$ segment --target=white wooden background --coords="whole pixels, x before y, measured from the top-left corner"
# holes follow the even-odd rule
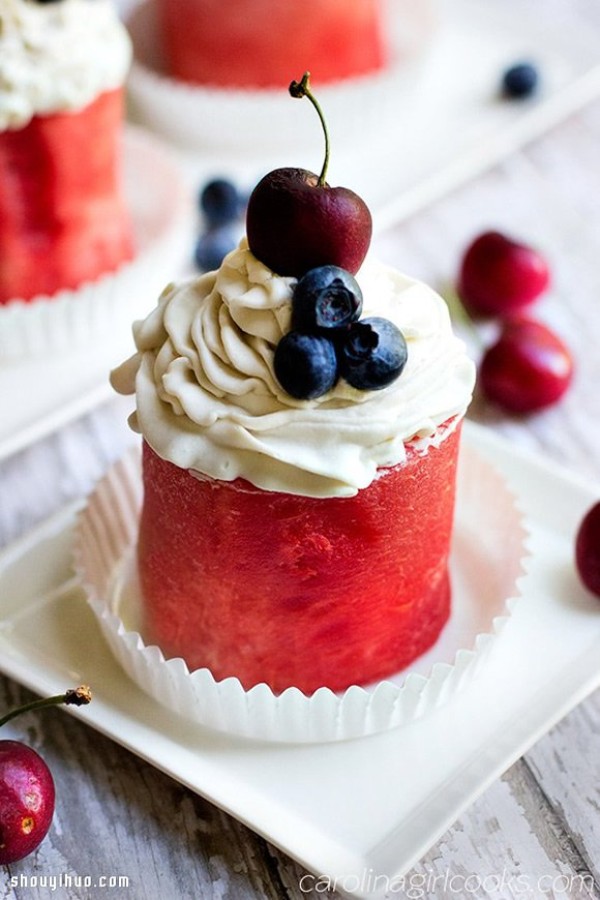
[[[9,900],[50,897],[89,898],[116,896],[142,900],[165,898],[210,898],[214,900],[251,900],[324,896],[299,890],[302,869],[251,831],[107,739],[59,712],[25,716],[1,736],[25,739],[46,757],[59,787],[59,802],[51,833],[34,856],[0,871],[0,899]],[[476,398],[470,416],[515,441],[562,463],[598,484],[600,498],[600,101],[593,104],[514,157],[380,238],[378,254],[398,267],[442,287],[453,279],[459,253],[471,236],[488,227],[504,229],[540,246],[550,259],[554,278],[552,290],[540,302],[536,313],[561,333],[576,354],[577,378],[568,396],[558,407],[527,419],[510,418]],[[478,877],[483,884],[470,880],[472,890],[424,891],[424,897],[532,898],[545,897],[600,897],[600,696],[598,692],[579,706],[482,795],[420,862],[411,875]],[[132,438],[124,424],[122,403],[116,400],[0,464],[0,545],[6,544],[70,500],[84,495]],[[77,875],[125,874],[131,879],[128,890],[11,888],[10,875],[62,873]],[[550,14],[577,14],[591,18],[600,36],[600,5],[592,0],[552,0],[544,8]],[[30,695],[10,680],[0,677],[0,710],[28,699]]]

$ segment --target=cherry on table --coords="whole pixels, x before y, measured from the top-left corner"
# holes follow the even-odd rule
[[[475,315],[509,317],[531,303],[547,289],[550,279],[549,268],[543,256],[535,249],[500,232],[488,231],[478,236],[466,249],[461,262],[458,279],[458,292],[467,310]]]
[[[581,522],[576,536],[575,557],[577,570],[583,583],[591,592],[600,597],[600,502],[596,502],[588,511]]]
[[[0,740],[0,864],[5,865],[22,859],[38,847],[50,828],[55,805],[55,788],[53,779],[47,765],[37,752],[21,742],[12,740]],[[83,706],[91,701],[91,692],[87,686],[81,686],[63,694],[34,701],[11,711],[0,718],[0,726],[25,712],[59,704]]]
[[[529,318],[522,317],[506,322],[498,340],[484,353],[479,370],[479,384],[484,394],[506,410],[516,413],[527,413],[536,411],[556,403],[564,394],[571,382],[573,374],[573,362],[570,352],[562,340],[544,324]]]
[[[55,807],[55,786],[49,768],[37,752],[19,741],[3,740],[0,744],[0,864],[4,865],[20,860],[37,848],[49,830]]]

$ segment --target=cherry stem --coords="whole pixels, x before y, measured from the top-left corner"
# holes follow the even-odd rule
[[[323,166],[318,181],[319,186],[324,186],[326,182],[326,178],[330,155],[330,142],[328,130],[324,115],[320,106],[310,88],[310,72],[306,71],[300,82],[292,81],[289,88],[290,95],[300,99],[304,97],[308,98],[317,112],[323,129],[325,140],[325,156]]]
[[[91,702],[92,696],[90,689],[87,685],[82,685],[77,688],[69,690],[63,694],[36,700],[15,709],[6,714],[0,718],[0,727],[21,714],[34,710],[62,704],[80,706],[85,705]]]

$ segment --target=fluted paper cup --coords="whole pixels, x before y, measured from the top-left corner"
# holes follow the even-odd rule
[[[135,553],[142,492],[139,451],[134,449],[111,469],[92,495],[78,522],[74,550],[76,569],[89,602],[113,654],[134,682],[171,711],[202,725],[239,736],[278,742],[327,742],[361,737],[404,725],[441,706],[477,675],[496,645],[512,608],[519,598],[527,531],[514,499],[499,472],[465,443],[459,468],[457,511],[451,566],[453,585],[453,609],[448,623],[434,647],[397,676],[368,686],[353,686],[338,694],[323,686],[309,697],[292,686],[276,696],[265,683],[245,691],[236,677],[217,682],[207,668],[190,672],[182,658],[166,659],[158,647],[146,645],[141,631],[141,601],[136,574]]]

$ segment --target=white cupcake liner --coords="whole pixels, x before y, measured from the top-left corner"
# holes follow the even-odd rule
[[[320,136],[320,126],[308,103],[301,104],[291,101],[285,87],[253,89],[213,87],[189,84],[167,76],[162,58],[157,13],[153,0],[146,0],[134,10],[127,23],[134,45],[135,56],[127,84],[131,115],[134,119],[184,148],[203,151],[228,152],[261,161],[279,151],[297,151],[299,147],[314,147]],[[407,34],[408,23],[396,14],[390,13],[391,59],[382,71],[320,86],[317,94],[326,114],[332,141],[339,148],[370,142],[389,127],[395,127],[404,96],[409,99],[417,88],[415,80],[427,57],[422,54],[434,29],[433,16],[416,6],[418,18],[411,33]],[[290,72],[289,81],[301,78],[303,72]]]
[[[158,646],[146,646],[139,630],[140,599],[136,581],[134,563],[142,489],[139,450],[131,450],[102,480],[79,518],[74,547],[75,569],[113,655],[135,683],[169,710],[206,727],[253,739],[296,743],[336,741],[366,736],[407,724],[439,707],[473,679],[492,651],[519,594],[527,531],[503,478],[485,459],[464,445],[459,470],[456,524],[452,556],[453,608],[449,622],[433,648],[396,676],[366,687],[352,686],[341,694],[322,687],[309,697],[293,687],[276,696],[264,683],[246,691],[235,677],[216,681],[207,668],[191,672],[180,657],[166,660]]]
[[[138,128],[127,126],[123,139],[123,188],[134,231],[135,257],[116,270],[74,290],[62,290],[51,296],[41,295],[27,301],[16,299],[0,307],[0,362],[15,362],[36,356],[71,352],[93,342],[110,340],[118,330],[129,333],[132,320],[146,315],[155,304],[157,297],[174,273],[182,269],[186,258],[190,256],[193,232],[192,205],[189,191],[176,164],[157,139]]]

